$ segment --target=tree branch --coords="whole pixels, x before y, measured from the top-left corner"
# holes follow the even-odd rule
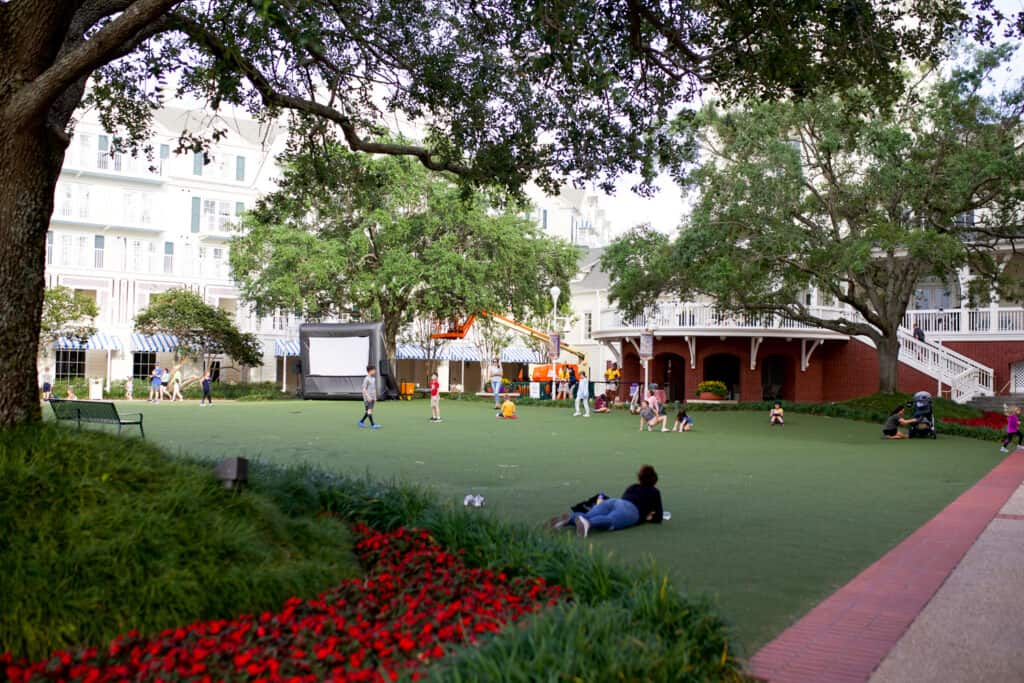
[[[246,77],[263,99],[265,104],[310,114],[332,122],[339,126],[350,149],[365,153],[415,157],[427,168],[434,171],[445,171],[464,176],[472,175],[472,170],[469,166],[456,162],[435,158],[429,149],[416,145],[370,141],[361,137],[352,119],[333,108],[323,104],[279,91],[252,62],[227,45],[216,35],[197,23],[185,17],[175,14],[174,23],[212,56],[237,70]]]
[[[3,118],[15,126],[25,125],[44,114],[61,92],[102,65],[111,61],[112,57],[124,54],[126,46],[135,47],[138,43],[131,45],[130,41],[146,34],[146,28],[155,22],[170,9],[183,0],[137,0],[87,40],[64,52],[40,75],[20,88],[11,98],[4,110]]]

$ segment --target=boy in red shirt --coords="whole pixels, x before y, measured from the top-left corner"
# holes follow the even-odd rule
[[[433,373],[431,376],[430,387],[430,394],[431,416],[430,421],[438,423],[442,422],[440,414],[439,400],[440,402],[439,389],[440,386],[437,373]]]

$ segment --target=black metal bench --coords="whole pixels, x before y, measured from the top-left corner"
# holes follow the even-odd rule
[[[54,399],[49,402],[57,421],[65,420],[73,421],[81,428],[82,423],[117,425],[118,434],[120,434],[123,426],[138,426],[141,435],[144,439],[143,414],[128,414],[120,416],[113,402]]]

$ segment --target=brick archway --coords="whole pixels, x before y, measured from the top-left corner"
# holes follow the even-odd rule
[[[729,390],[729,399],[739,398],[740,392],[742,361],[738,355],[731,353],[715,353],[705,357],[702,364],[702,376],[704,381],[716,380],[724,382]]]

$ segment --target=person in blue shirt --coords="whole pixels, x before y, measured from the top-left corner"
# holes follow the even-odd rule
[[[202,395],[200,403],[200,406],[208,405],[212,405],[212,383],[210,373],[206,371],[201,381]]]

